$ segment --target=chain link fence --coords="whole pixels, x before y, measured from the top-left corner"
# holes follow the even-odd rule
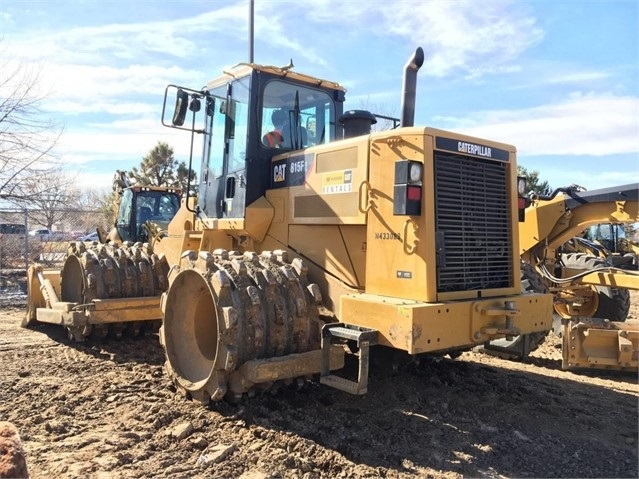
[[[62,267],[69,241],[77,240],[95,232],[97,227],[101,227],[108,231],[112,224],[112,219],[100,211],[72,209],[57,211],[55,215],[57,219],[51,229],[36,222],[32,218],[45,216],[41,212],[25,209],[0,209],[0,297],[6,300],[16,296],[26,295],[26,272],[30,264],[36,262],[53,269]]]

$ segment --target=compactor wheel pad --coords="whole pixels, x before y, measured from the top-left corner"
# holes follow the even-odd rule
[[[320,349],[321,329],[318,308],[320,300],[317,285],[309,284],[306,266],[299,258],[289,262],[285,251],[265,252],[259,255],[253,252],[240,253],[217,250],[212,253],[203,252],[198,256],[193,252],[184,254],[179,269],[169,277],[170,286],[162,301],[164,321],[160,333],[160,340],[165,349],[167,372],[184,394],[205,403],[229,397],[233,398],[272,386],[264,383],[254,384],[239,372],[238,368],[248,360],[270,358]]]
[[[166,259],[157,257],[148,244],[126,242],[121,245],[111,243],[103,244],[95,243],[88,245],[82,242],[71,242],[60,275],[60,301],[82,304],[88,304],[97,299],[108,299],[159,296],[167,289],[169,265]],[[81,340],[87,337],[94,339],[102,339],[108,336],[118,338],[124,335],[135,336],[157,329],[157,325],[140,324],[138,320],[104,325],[95,325],[91,328],[69,331],[75,340]],[[157,321],[143,321],[147,323]]]

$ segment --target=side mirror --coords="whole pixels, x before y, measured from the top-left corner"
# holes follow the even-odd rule
[[[189,105],[189,110],[193,112],[199,112],[201,108],[201,103],[199,99],[194,97]]]
[[[177,92],[175,108],[173,117],[172,122],[173,126],[183,126],[185,119],[187,109],[189,105],[188,100],[189,96],[187,92],[181,89],[178,89]]]

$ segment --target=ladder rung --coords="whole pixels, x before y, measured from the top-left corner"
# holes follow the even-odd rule
[[[358,395],[365,394],[367,391],[367,387],[361,388],[358,382],[354,381],[335,375],[328,375],[320,378],[320,383],[351,394]]]
[[[377,345],[377,330],[361,330],[350,328],[343,326],[331,325],[329,324],[324,327],[324,334],[325,336],[357,341],[358,345],[362,341],[368,341],[370,345]]]

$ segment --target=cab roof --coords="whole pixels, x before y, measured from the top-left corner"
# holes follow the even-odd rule
[[[313,77],[305,74],[292,71],[291,67],[280,67],[250,63],[241,63],[224,70],[222,75],[213,79],[207,83],[206,87],[210,89],[227,84],[230,80],[244,77],[249,75],[254,71],[260,71],[284,78],[290,78],[317,87],[329,88],[346,92],[346,89],[338,83]]]

